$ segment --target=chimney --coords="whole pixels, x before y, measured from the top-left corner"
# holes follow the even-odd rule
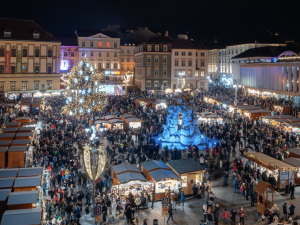
[[[168,31],[165,32],[165,37],[166,37],[170,36],[168,35]]]

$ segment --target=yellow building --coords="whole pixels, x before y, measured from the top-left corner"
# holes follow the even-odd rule
[[[130,82],[133,82],[133,77],[135,65],[135,47],[136,47],[134,42],[129,40],[124,39],[122,40],[121,41],[121,75],[125,77],[126,75],[126,80]]]
[[[55,92],[60,91],[60,42],[55,39],[52,35],[43,29],[33,21],[29,20],[7,19],[0,19],[0,93],[5,94],[12,98],[20,93]]]

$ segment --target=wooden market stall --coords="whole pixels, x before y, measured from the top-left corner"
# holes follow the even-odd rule
[[[300,123],[300,118],[288,118],[286,119],[290,121],[290,123]]]
[[[37,189],[37,187],[41,186],[41,176],[34,176],[32,177],[18,177],[15,179],[14,186],[14,192],[32,191],[38,190]]]
[[[0,147],[0,168],[4,168],[6,167],[7,157],[7,151],[8,147]]]
[[[289,132],[299,134],[300,132],[300,123],[295,122],[297,123],[283,123],[282,126],[284,129],[282,130],[285,130]]]
[[[166,108],[168,104],[166,100],[157,100],[152,103],[152,108],[159,110]]]
[[[32,168],[20,168],[18,171],[17,177],[25,177],[38,176],[42,176],[43,172],[43,167],[34,167]]]
[[[31,142],[31,140],[29,139],[24,139],[20,140],[13,140],[11,144],[11,146],[29,146]]]
[[[284,162],[289,164],[295,167],[297,167],[297,171],[293,174],[295,175],[294,182],[296,185],[300,185],[300,158],[295,158],[292,157],[284,159]]]
[[[31,110],[34,114],[34,112],[38,112],[42,109],[42,105],[43,105],[41,100],[34,100],[31,104]]]
[[[31,132],[17,132],[15,136],[15,140],[20,140],[29,139],[33,138],[33,133]]]
[[[24,167],[25,165],[26,156],[25,156],[28,150],[28,146],[10,146],[8,150],[8,159],[7,166],[8,168],[17,167]]]
[[[276,115],[276,117],[278,117],[280,119],[292,119],[292,116],[288,115]]]
[[[290,115],[291,113],[291,107],[287,105],[274,105],[274,111],[279,112],[282,114]]]
[[[281,126],[280,125],[284,123],[289,123],[291,122],[287,119],[280,119],[276,118],[278,119],[272,119],[271,121],[271,125],[275,126],[277,125]]]
[[[6,210],[2,217],[1,225],[39,225],[41,224],[42,216],[42,208],[31,208],[33,209],[28,209],[10,210]]]
[[[15,177],[16,177],[18,173],[18,169],[0,169],[0,178]]]
[[[15,179],[15,177],[11,177],[7,178],[0,178],[0,189],[5,189],[9,188],[9,189],[13,188],[14,183]]]
[[[300,160],[300,148],[296,147],[288,149],[287,150],[287,158],[293,157],[294,158],[299,158]]]
[[[0,218],[2,218],[2,216],[7,209],[7,204],[8,196],[10,195],[11,191],[10,187],[9,189],[0,189]]]
[[[19,127],[21,126],[21,122],[5,122],[3,126],[3,128],[6,128]]]
[[[268,110],[253,110],[248,109],[244,114],[244,116],[249,117],[251,119],[256,119],[256,118],[258,119],[263,116],[270,116],[270,113],[272,113]]]
[[[181,186],[182,190],[186,195],[190,195],[194,193],[192,189],[193,185],[196,185],[199,181],[200,185],[204,180],[205,167],[196,162],[194,159],[190,158],[187,158],[183,159],[171,161],[170,161],[166,164],[174,171],[181,179]]]
[[[0,134],[0,140],[7,140],[12,141],[14,139],[15,135],[15,133],[4,133]]]
[[[149,182],[154,182],[155,198],[157,200],[161,200],[165,195],[166,190],[169,188],[172,190],[178,190],[179,187],[180,189],[180,177],[173,172],[164,162],[160,161],[151,160],[149,161],[143,162],[141,165],[141,169],[143,174]]]
[[[120,119],[112,119],[107,121],[111,124],[111,129],[115,130],[115,129],[119,130],[123,130],[124,126],[124,121]]]
[[[113,178],[113,184],[113,185],[117,185],[119,183],[116,181],[114,181],[114,179],[118,178],[116,176],[116,175],[125,173],[126,172],[141,173],[141,172],[135,165],[131,164],[120,164],[118,165],[112,166],[111,175],[112,180]]]
[[[263,201],[262,205],[258,204],[257,205],[257,211],[260,213],[265,214],[265,210],[268,208],[269,210],[274,204],[274,192],[275,190],[270,184],[263,181],[259,181],[259,183],[255,186],[254,191],[255,192],[257,193],[257,202],[259,202],[259,196],[262,195],[263,197]],[[269,198],[268,193],[270,189],[271,191],[271,201],[269,201]],[[264,207],[261,207],[262,206]]]
[[[10,145],[12,141],[13,140],[3,140],[5,141],[0,141],[0,147],[6,147],[10,146]]]
[[[14,127],[10,128],[2,128],[2,132],[5,133],[16,133],[17,132],[19,128],[17,127]]]
[[[294,174],[297,170],[297,168],[277,159],[271,157],[260,152],[244,152],[244,157],[254,163],[254,168],[260,169],[262,174],[265,171],[268,178],[271,173],[273,175],[276,180],[276,188],[280,189],[284,189],[286,185],[287,185],[291,182],[294,182]]]
[[[16,192],[12,192],[9,196],[7,204],[8,208],[8,210],[27,209],[35,208],[33,206],[33,204],[36,204],[39,198],[39,190],[34,190],[36,191],[28,191]]]

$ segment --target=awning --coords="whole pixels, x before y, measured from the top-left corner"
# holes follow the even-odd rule
[[[42,213],[42,208],[35,208],[31,209],[11,210],[6,210],[2,218],[1,225],[34,225],[39,224],[41,223]]]
[[[147,182],[146,178],[140,173],[131,172],[128,172],[124,173],[116,175],[117,178],[119,182],[119,184],[123,184],[127,183],[131,181],[136,181]]]

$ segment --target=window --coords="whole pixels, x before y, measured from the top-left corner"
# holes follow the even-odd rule
[[[109,57],[109,53],[106,53],[106,57]]]
[[[90,52],[90,56],[93,57],[93,52]]]
[[[159,45],[155,45],[155,51],[159,51]]]
[[[175,55],[178,56],[179,55],[178,52],[175,52]]]
[[[165,55],[163,58],[163,63],[166,63],[167,61],[167,57]]]
[[[117,53],[114,53],[114,57],[117,57]]]
[[[48,49],[48,57],[52,57],[52,49]]]
[[[16,49],[11,49],[11,57],[16,57]]]
[[[127,62],[130,62],[130,58],[127,58]]]
[[[124,58],[121,58],[121,62],[124,62]]]
[[[187,72],[187,76],[190,77],[192,77],[192,70],[188,70]]]
[[[35,66],[35,71],[34,69],[35,73],[35,74],[39,74],[39,66]]]
[[[151,76],[151,68],[147,68],[147,76]]]
[[[188,61],[188,66],[192,66],[192,61]]]
[[[117,48],[117,43],[115,41],[114,46],[114,48]]]
[[[155,74],[157,77],[158,73],[158,69],[155,69]]]
[[[27,67],[28,66],[24,65],[22,67],[22,72],[25,73],[27,72]]]
[[[201,56],[206,56],[204,54],[206,53],[201,52]]]
[[[204,65],[204,61],[201,61],[201,67],[205,66]]]
[[[121,70],[124,70],[124,67],[122,65]]]
[[[27,90],[27,82],[22,82],[22,90]]]
[[[151,51],[152,49],[151,45],[147,45],[147,51]]]
[[[167,87],[168,83],[167,81],[163,81],[163,86],[164,88]]]
[[[204,71],[201,71],[200,75],[202,76],[200,77],[204,77]]]
[[[185,61],[183,59],[182,64],[182,66],[185,66]]]
[[[17,68],[15,66],[11,66],[11,74],[15,74],[16,72],[15,68]]]
[[[82,57],[85,57],[85,52],[82,52]]]
[[[128,72],[130,69],[130,67],[128,65],[127,68]]]
[[[185,56],[185,52],[182,52],[182,56]]]
[[[196,59],[196,67],[198,67],[198,61]]]
[[[154,87],[159,87],[159,81],[154,81]]]
[[[74,52],[71,52],[71,57],[74,57],[75,56]]]
[[[22,55],[23,57],[27,57],[27,49],[23,49],[23,54]]]
[[[110,42],[107,42],[106,45],[107,48],[111,47],[110,46]]]
[[[124,50],[121,50],[121,53],[124,53]]]
[[[127,53],[130,54],[130,50],[127,50]]]
[[[0,65],[0,74],[4,74],[4,65]]]
[[[196,56],[198,56],[198,53],[196,53]]]
[[[47,68],[47,73],[50,74],[52,73],[52,68],[53,67],[49,66]]]
[[[148,56],[147,58],[147,62],[150,63],[151,61],[151,56]]]
[[[15,91],[15,82],[11,82],[10,85],[10,89],[11,91]]]
[[[93,47],[93,42],[90,42],[90,47]]]
[[[155,63],[158,63],[158,56],[155,56]]]
[[[176,84],[173,84],[173,89],[176,89]]]
[[[188,56],[192,56],[192,52],[188,52]]]
[[[175,66],[178,66],[178,60],[175,60]]]
[[[39,90],[39,82],[34,82],[34,90]]]
[[[147,81],[146,84],[147,87],[151,87],[151,81]]]
[[[64,52],[64,57],[67,57],[68,56],[67,52]]]
[[[39,49],[35,49],[35,57],[39,57]]]
[[[82,47],[85,47],[85,43],[86,42],[82,41]]]
[[[110,67],[110,63],[106,63],[106,68],[109,69]]]
[[[114,69],[117,69],[118,68],[117,63],[114,63]]]
[[[167,70],[165,69],[163,69],[163,75],[166,76],[167,74]]]
[[[0,92],[4,92],[4,83],[2,81],[0,84]]]
[[[47,87],[48,91],[50,89],[52,89],[52,81],[47,81]]]
[[[98,47],[101,48],[102,46],[102,42],[98,42]]]
[[[167,45],[164,45],[163,47],[163,51],[167,51],[168,47],[167,49]]]
[[[0,48],[0,56],[3,57],[4,57],[4,48]]]

